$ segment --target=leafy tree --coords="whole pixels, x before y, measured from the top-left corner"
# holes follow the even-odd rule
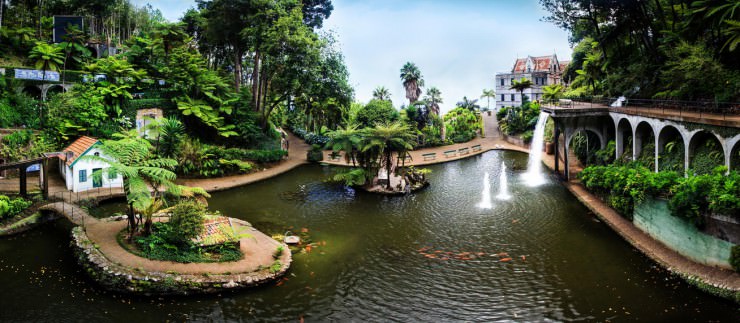
[[[104,74],[106,79],[94,83],[94,88],[104,99],[110,113],[120,117],[124,103],[133,98],[131,93],[137,83],[146,77],[146,72],[142,70],[138,70],[128,62],[120,57],[112,56],[108,56],[85,66],[86,70],[95,74]]]
[[[177,164],[176,160],[164,158],[157,158],[153,153],[153,148],[147,140],[140,137],[135,130],[114,134],[115,140],[106,140],[99,146],[103,156],[84,156],[80,158],[101,162],[110,166],[102,171],[123,176],[123,186],[129,208],[128,221],[131,239],[138,228],[134,212],[151,211],[159,202],[164,192],[176,196],[208,195],[202,188],[194,187],[188,187],[175,184],[176,175],[172,170]],[[151,216],[153,212],[146,212],[144,234],[149,235],[151,231],[152,220]],[[93,176],[103,176],[101,171]]]
[[[89,86],[83,85],[76,85],[71,91],[52,96],[47,105],[47,117],[46,126],[54,131],[48,131],[62,141],[66,141],[74,137],[85,134],[89,135],[106,136],[106,134],[100,133],[101,125],[105,124],[110,118],[106,112],[103,97],[91,90]]]
[[[454,142],[466,142],[474,138],[475,138],[477,130],[481,129],[481,120],[479,114],[477,114],[472,110],[462,107],[458,107],[445,114],[444,119],[447,136],[449,138]]]
[[[532,87],[533,83],[529,79],[523,78],[520,80],[514,80],[510,88],[519,92],[523,100],[523,92],[524,90]]]
[[[352,162],[353,166],[357,165],[355,157],[360,145],[361,139],[361,132],[356,127],[351,125],[346,128],[339,128],[328,133],[330,139],[326,146],[327,148],[331,148],[334,152],[341,151],[345,152],[344,156],[346,163]]]
[[[385,168],[389,178],[392,174],[392,170],[393,160],[392,155],[394,152],[401,156],[405,156],[406,152],[413,149],[414,135],[410,129],[405,125],[399,122],[394,122],[390,123],[385,123],[377,125],[373,128],[368,130],[367,137],[361,151],[369,151],[373,150],[378,152],[381,159],[380,165]],[[387,184],[387,189],[391,189],[390,180]]]
[[[373,92],[373,98],[379,100],[392,102],[390,96],[391,96],[390,92],[387,88],[383,86],[378,86]]]
[[[400,76],[406,91],[406,98],[409,99],[409,104],[412,104],[417,101],[422,92],[421,88],[424,86],[424,82],[423,77],[419,69],[413,62],[408,62],[402,67]]]
[[[480,106],[477,103],[478,99],[468,99],[465,95],[462,100],[457,103],[457,106],[472,111],[480,110]]]
[[[64,58],[62,79],[62,83],[65,84],[65,78],[68,61],[71,59],[75,64],[76,66],[80,66],[92,55],[89,49],[85,47],[85,38],[84,33],[75,26],[70,25],[66,30],[65,41],[58,44],[58,46],[64,53]]]
[[[46,79],[46,70],[59,71],[59,65],[64,63],[62,49],[58,47],[42,42],[37,42],[29,54],[29,58],[35,61],[34,65],[36,69],[40,69],[43,70],[43,78]]]
[[[549,102],[551,103],[556,102],[561,98],[563,94],[564,88],[561,84],[552,84],[543,87],[543,99],[545,102]]]
[[[393,108],[392,104],[388,101],[374,100],[369,102],[364,108],[357,113],[356,120],[359,125],[363,128],[368,127],[374,127],[379,124],[391,122],[398,120],[399,114],[397,110]]]

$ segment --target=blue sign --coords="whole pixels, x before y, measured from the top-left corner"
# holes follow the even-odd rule
[[[50,71],[46,71],[44,76],[44,71],[40,70],[15,69],[15,78],[18,79],[39,80],[44,81],[42,80],[58,82],[60,81],[60,75],[58,72]]]

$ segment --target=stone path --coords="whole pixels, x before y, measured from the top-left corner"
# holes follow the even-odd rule
[[[455,144],[437,147],[423,148],[409,152],[412,158],[411,161],[407,161],[404,165],[411,166],[419,166],[443,163],[475,156],[491,150],[512,150],[524,152],[529,152],[527,148],[522,147],[509,143],[502,138],[498,130],[498,124],[494,113],[490,116],[484,113],[483,116],[485,138],[478,137],[466,143]],[[353,164],[346,162],[343,156],[337,160],[331,160],[332,150],[325,150],[323,163],[326,164],[342,166],[350,166]],[[454,150],[457,152],[455,156],[445,157],[444,151]],[[436,157],[425,161],[424,154],[436,153]],[[472,151],[472,147],[480,144],[482,150],[475,152]],[[459,149],[468,148],[468,154],[460,155]]]
[[[288,132],[289,153],[286,159],[270,167],[263,170],[247,174],[207,179],[178,179],[177,183],[183,185],[200,187],[210,192],[223,190],[241,186],[273,177],[291,170],[301,165],[308,163],[306,155],[310,148],[303,140]]]

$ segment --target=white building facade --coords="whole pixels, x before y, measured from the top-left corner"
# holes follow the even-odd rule
[[[527,96],[530,101],[541,100],[544,86],[555,84],[562,84],[562,74],[569,62],[567,61],[559,61],[556,54],[549,56],[532,57],[520,58],[516,60],[511,71],[499,73],[495,74],[496,98],[496,109],[512,106],[520,106],[522,103],[521,93],[516,90],[510,89],[514,81],[519,81],[523,78],[530,80],[533,85],[529,88],[524,90],[523,94]]]
[[[115,188],[123,186],[123,176],[107,171],[109,164],[103,161],[86,159],[80,157],[87,156],[99,156],[105,159],[109,159],[102,152],[99,148],[100,142],[94,138],[83,136],[74,142],[64,150],[66,159],[60,162],[60,173],[65,180],[67,189],[74,192],[78,192],[100,188]],[[101,176],[95,176],[95,172],[100,172]]]

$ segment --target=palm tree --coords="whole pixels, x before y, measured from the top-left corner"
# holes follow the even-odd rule
[[[444,102],[441,96],[441,92],[437,87],[432,87],[427,90],[426,95],[424,99],[429,107],[430,111],[439,116],[440,111],[439,104]]]
[[[483,89],[483,91],[481,97],[482,98],[487,98],[487,109],[490,110],[490,100],[491,98],[495,98],[496,94],[494,89]]]
[[[519,91],[523,102],[523,91],[528,88],[531,88],[533,84],[530,79],[522,78],[521,80],[517,81],[515,80],[512,84],[510,88],[511,89]]]
[[[464,96],[462,101],[459,101],[457,104],[458,107],[464,108],[471,111],[480,110],[480,106],[477,103],[478,99],[469,99],[465,96]]]
[[[562,85],[558,84],[551,84],[553,85],[544,86],[543,89],[543,98],[545,102],[549,102],[551,103],[555,102],[562,97],[563,92],[564,88]]]
[[[421,87],[425,86],[423,78],[419,69],[415,64],[411,62],[407,62],[400,71],[401,72],[400,77],[402,79],[406,92],[406,98],[409,99],[409,103],[410,105],[417,101],[422,92]]]
[[[344,151],[345,153],[344,157],[347,164],[351,161],[354,167],[356,164],[355,156],[361,141],[360,132],[355,125],[350,125],[345,128],[340,127],[336,130],[327,133],[330,139],[327,143],[325,147],[330,148],[334,151]]]
[[[414,135],[407,125],[400,122],[392,122],[378,125],[374,128],[368,131],[366,142],[362,148],[363,152],[372,150],[378,152],[381,158],[380,166],[385,168],[389,179],[387,185],[387,189],[391,189],[390,179],[392,170],[392,153],[395,152],[400,156],[404,156],[408,151],[413,149]]]
[[[43,79],[45,80],[47,70],[55,71],[59,71],[59,65],[63,63],[63,56],[61,48],[42,42],[37,42],[29,54],[29,58],[35,59],[34,67],[43,70]]]
[[[84,156],[80,158],[101,162],[109,166],[102,171],[92,175],[95,176],[103,176],[103,172],[110,174],[118,174],[123,176],[123,187],[129,208],[128,221],[129,219],[130,240],[138,227],[134,212],[140,212],[146,216],[146,221],[144,227],[144,234],[147,235],[151,233],[152,220],[151,216],[156,210],[156,206],[161,204],[162,188],[168,193],[175,196],[190,197],[197,195],[209,196],[202,188],[181,186],[174,183],[176,176],[172,170],[178,165],[176,160],[165,158],[159,158],[155,156],[150,142],[139,136],[135,129],[127,132],[119,133],[112,135],[118,140],[105,140],[99,147],[104,156]]]
[[[65,41],[58,44],[58,45],[64,53],[64,59],[62,79],[62,83],[65,84],[65,72],[67,68],[67,63],[70,58],[80,66],[86,59],[91,56],[91,51],[84,46],[85,42],[84,33],[75,26],[71,25],[66,30],[66,34],[64,37]]]
[[[373,98],[379,100],[391,102],[391,95],[389,91],[386,87],[382,86],[378,86],[373,92]]]

